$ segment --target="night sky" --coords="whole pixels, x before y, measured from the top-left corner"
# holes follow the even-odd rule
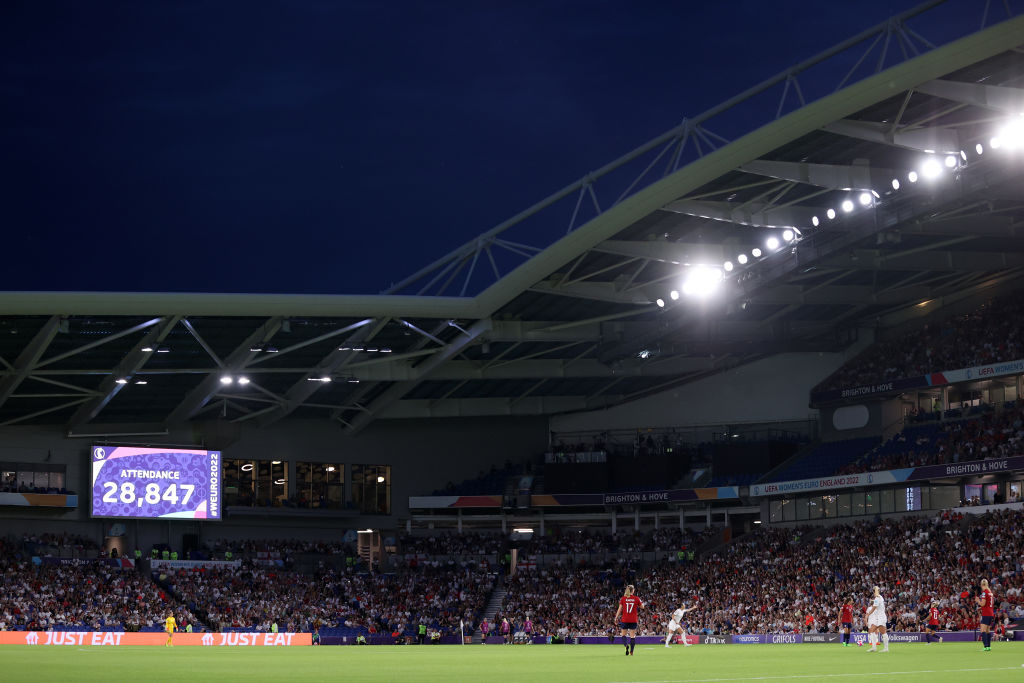
[[[913,2],[864,0],[855,4],[800,0],[784,2],[378,2],[46,2],[31,0],[0,5],[0,143],[3,253],[0,290],[198,291],[374,294],[536,201],[693,115],[910,6]],[[931,34],[941,39],[945,28],[938,18]]]

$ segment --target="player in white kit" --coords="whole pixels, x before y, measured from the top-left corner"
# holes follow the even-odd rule
[[[680,633],[683,637],[683,642],[686,647],[691,645],[686,639],[686,630],[682,625],[682,618],[688,611],[693,611],[697,607],[685,608],[685,604],[679,607],[672,613],[670,621],[667,624],[667,634],[665,642],[665,647],[670,647],[670,642],[673,634]]]
[[[885,602],[880,593],[880,588],[876,585],[873,589],[874,595],[871,605],[867,611],[865,616],[869,631],[868,638],[871,645],[869,652],[877,652],[877,645],[880,638],[884,648],[880,652],[888,652],[889,638],[887,632],[887,618],[885,608]]]

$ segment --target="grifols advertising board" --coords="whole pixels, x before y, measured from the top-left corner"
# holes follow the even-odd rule
[[[14,631],[12,632],[0,632],[0,645],[8,644],[50,646],[105,646],[138,645],[163,646],[167,637],[166,633],[156,632],[136,633],[114,632]],[[175,633],[172,637],[172,644],[176,646],[243,646],[264,647],[299,646],[312,644],[312,633],[239,633]]]

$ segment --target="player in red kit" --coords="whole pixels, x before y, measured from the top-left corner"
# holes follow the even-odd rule
[[[994,596],[990,590],[987,579],[982,579],[980,583],[981,587],[981,591],[976,600],[981,609],[981,623],[980,627],[983,644],[983,651],[991,651],[991,634],[990,629],[994,619]]]
[[[850,637],[853,618],[853,602],[852,598],[847,598],[839,611],[839,625],[842,630],[842,645],[847,648],[850,644]]]
[[[926,625],[925,637],[927,643],[932,643],[939,626],[939,614],[938,603],[933,601],[930,606],[928,614],[928,619]],[[938,637],[938,642],[942,642],[942,638]]]
[[[626,656],[632,655],[635,647],[635,637],[638,624],[638,612],[644,606],[642,601],[634,595],[634,585],[627,585],[624,594],[620,599],[619,606],[615,615],[615,622],[619,625]],[[627,631],[629,632],[627,642]]]

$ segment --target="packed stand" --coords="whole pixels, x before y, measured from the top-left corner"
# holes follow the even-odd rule
[[[979,615],[970,590],[983,577],[988,577],[997,600],[997,622],[1024,618],[1021,592],[1024,587],[1024,511],[1001,511],[979,516],[964,530],[960,519],[951,514],[839,526],[801,538],[801,529],[763,529],[695,562],[671,563],[640,570],[624,560],[598,568],[557,565],[518,573],[508,584],[509,591],[500,616],[519,624],[529,615],[540,632],[569,635],[607,635],[623,585],[631,582],[647,605],[640,624],[640,634],[663,634],[667,615],[683,602],[699,607],[687,617],[690,633],[725,634],[838,630],[837,611],[846,597],[855,598],[856,627],[861,628],[873,585],[881,586],[892,629],[917,631],[931,601],[938,601],[944,630],[974,628]]]
[[[1021,359],[1024,355],[1024,299],[1017,295],[992,300],[970,313],[954,316],[940,322],[927,324],[921,329],[892,340],[875,343],[816,387],[812,393],[877,383],[902,378],[914,377],[931,373]]]
[[[416,536],[409,534],[403,534],[399,539],[399,554],[407,556],[420,555],[434,556],[473,555],[481,554],[490,555],[503,551],[505,544],[503,536],[496,533],[477,533],[467,532],[462,534],[451,533],[443,533],[425,536]]]
[[[839,475],[869,471],[881,471],[902,468],[955,463],[1016,456],[1024,453],[1024,400],[1007,404],[1001,412],[987,412],[973,419],[909,427],[895,435],[884,444],[838,470]]]
[[[98,562],[79,560],[72,564],[37,564],[32,559],[5,554],[0,559],[0,630],[94,630],[123,631],[160,630],[168,611],[173,611],[180,624],[197,623],[191,611],[177,604],[151,581],[131,568],[116,567]]]

